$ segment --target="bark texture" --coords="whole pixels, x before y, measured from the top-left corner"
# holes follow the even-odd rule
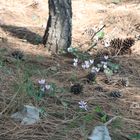
[[[54,53],[56,53],[60,50],[62,49],[66,50],[71,44],[72,28],[72,13],[71,0],[50,0],[48,1],[49,5],[49,17],[47,25],[43,39],[43,43],[48,49]]]

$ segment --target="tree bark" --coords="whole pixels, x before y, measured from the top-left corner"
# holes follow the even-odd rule
[[[58,51],[62,49],[67,50],[67,48],[71,45],[72,27],[72,13],[71,0],[50,0],[48,1],[49,7],[49,16],[47,25],[44,36],[43,37],[43,43],[47,48],[48,46],[49,51],[52,51],[54,53],[58,53]]]

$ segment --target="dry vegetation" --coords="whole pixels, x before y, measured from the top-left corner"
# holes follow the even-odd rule
[[[108,115],[109,119],[115,116],[120,116],[108,126],[112,140],[133,140],[130,135],[135,136],[136,134],[140,134],[140,56],[140,40],[136,40],[136,36],[140,36],[140,6],[139,1],[120,2],[116,4],[111,3],[109,0],[99,2],[96,0],[73,0],[73,46],[83,51],[87,50],[90,46],[88,45],[91,43],[90,36],[85,33],[85,30],[93,27],[98,24],[102,20],[106,27],[104,28],[105,38],[109,37],[116,38],[122,38],[131,37],[135,39],[135,45],[132,46],[132,54],[128,56],[128,54],[115,57],[110,56],[114,63],[117,63],[120,67],[119,71],[111,77],[111,82],[107,83],[105,82],[107,78],[101,71],[97,76],[96,83],[88,83],[84,81],[88,71],[83,70],[79,65],[77,68],[73,67],[73,61],[72,57],[60,56],[51,56],[47,50],[40,44],[47,20],[47,15],[48,11],[47,6],[47,0],[40,0],[38,4],[34,6],[31,0],[26,1],[24,0],[12,0],[10,1],[0,1],[0,113],[0,139],[5,140],[18,140],[16,139],[27,140],[33,139],[40,140],[86,140],[90,132],[94,127],[103,123],[101,117],[97,115],[96,109],[100,107],[102,112]],[[20,107],[27,104],[35,106],[44,110],[47,114],[47,116],[43,116],[39,123],[29,126],[23,126],[11,119],[10,115],[20,109]],[[49,83],[53,83],[57,89],[52,95],[46,93],[45,97],[39,98],[35,91],[38,89],[38,80],[45,79]],[[76,95],[70,92],[71,85],[78,82],[83,85],[83,90],[82,94]],[[89,111],[80,111],[78,105],[79,100],[85,100],[89,107]],[[17,60],[11,54],[16,50],[22,51],[24,60]],[[115,90],[121,92],[123,96],[119,98],[113,98],[109,96],[109,93]],[[127,78],[129,82],[129,86],[125,87],[117,83],[121,78]],[[99,43],[97,49],[92,49],[90,53],[94,56],[98,50],[102,50],[103,44]]]

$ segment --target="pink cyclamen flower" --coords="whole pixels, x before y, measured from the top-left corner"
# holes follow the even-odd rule
[[[79,108],[83,109],[87,111],[88,109],[87,110],[88,105],[87,107],[87,102],[81,101],[79,103],[78,101],[79,107]]]
[[[45,79],[42,79],[37,82],[41,85],[44,85],[45,83]]]

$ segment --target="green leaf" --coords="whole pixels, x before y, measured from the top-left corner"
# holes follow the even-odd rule
[[[117,72],[119,69],[119,65],[117,64],[111,63],[113,62],[108,62],[108,66],[113,72]]]
[[[90,122],[94,119],[93,114],[87,114],[87,115],[82,118],[87,122]]]
[[[140,134],[133,134],[129,136],[131,138],[136,140],[140,140]]]
[[[102,64],[97,64],[97,67],[100,68],[102,67]]]
[[[113,75],[113,71],[111,69],[107,68],[104,70],[104,72],[106,75],[107,76],[112,76]]]
[[[73,53],[78,51],[77,48],[69,47],[68,50],[68,52]]]
[[[99,39],[103,39],[105,34],[103,31],[101,31],[97,33],[97,35]]]
[[[97,106],[95,109],[95,110],[97,113],[102,112],[102,111],[101,107]]]
[[[101,120],[103,123],[107,122],[107,115],[105,114],[102,118],[101,116]]]

